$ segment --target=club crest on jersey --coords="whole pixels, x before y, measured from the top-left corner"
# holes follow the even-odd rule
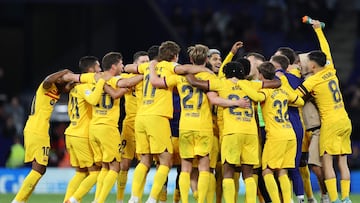
[[[50,105],[54,105],[56,102],[56,100],[55,99],[51,99],[50,101]]]

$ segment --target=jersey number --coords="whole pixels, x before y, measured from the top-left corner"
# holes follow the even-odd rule
[[[101,99],[101,103],[99,103],[95,106],[99,108],[100,107],[106,109],[111,109],[113,107],[114,99],[107,94],[105,93],[103,93]],[[107,99],[108,98],[110,99]]]
[[[274,117],[276,122],[282,123],[289,120],[289,118],[288,111],[283,112],[284,110],[285,107],[286,109],[288,102],[288,100],[284,100],[282,103],[280,100],[275,100],[272,107],[277,108],[277,115]]]
[[[184,97],[182,101],[184,109],[192,109],[195,107],[191,104],[188,104],[188,101],[193,97],[194,93],[194,89],[195,89],[195,94],[198,94],[198,98],[197,109],[200,109],[203,101],[203,91],[197,88],[194,88],[192,86],[188,85],[184,85],[182,88],[182,93],[184,93],[188,91],[188,94]]]
[[[71,106],[72,118],[80,119],[78,118],[80,118],[78,105],[78,101],[76,97],[72,97],[71,100]]]
[[[242,114],[242,112],[240,111],[234,111],[237,109],[241,107],[233,106],[228,108],[230,109],[229,110],[230,114],[238,116],[241,116]],[[253,112],[252,103],[250,100],[250,107],[245,111],[244,112],[245,116],[247,117],[251,117],[253,116]],[[230,94],[228,97],[229,100],[239,100],[240,98],[239,96],[234,94]],[[245,98],[249,99],[250,98],[246,96],[243,98]]]
[[[148,73],[145,77],[145,85],[143,94],[145,98],[147,96],[147,92],[150,81],[150,76]],[[152,87],[151,92],[151,97],[154,97],[155,96],[155,92],[156,88]]]
[[[335,103],[338,103],[342,101],[341,94],[338,86],[336,82],[337,81],[331,80],[330,80],[328,84],[328,86],[330,90],[332,93],[333,99]]]

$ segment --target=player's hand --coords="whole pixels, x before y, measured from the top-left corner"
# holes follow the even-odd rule
[[[250,106],[250,100],[246,98],[241,98],[235,101],[238,103],[237,106],[243,108],[249,108]]]
[[[152,60],[149,64],[149,68],[152,69],[150,68],[155,68],[158,63],[158,61],[154,60]]]
[[[321,22],[317,20],[313,20],[312,23],[313,23],[312,26],[314,29],[321,28]]]
[[[237,52],[239,48],[243,47],[243,42],[242,41],[238,41],[234,43],[231,49],[231,52],[235,55]]]

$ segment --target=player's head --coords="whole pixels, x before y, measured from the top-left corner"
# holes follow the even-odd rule
[[[159,56],[159,61],[166,60],[164,61],[169,61],[177,62],[180,49],[179,45],[172,41],[166,41],[162,43],[159,48],[159,53],[158,58]]]
[[[288,67],[290,62],[289,63],[289,59],[285,56],[283,55],[275,55],[271,57],[270,61],[274,66],[276,69],[280,68],[285,71],[286,71]]]
[[[275,69],[274,65],[270,62],[266,61],[259,65],[258,69],[259,73],[259,79],[264,80],[262,79],[272,80],[275,76]]]
[[[159,51],[159,47],[158,45],[154,45],[150,47],[147,52],[150,60],[153,60],[158,57]]]
[[[289,60],[290,64],[293,64],[295,62],[296,54],[294,50],[288,47],[282,47],[278,48],[278,49],[274,55],[282,55],[286,56]]]
[[[249,75],[251,69],[251,65],[249,60],[248,59],[239,57],[240,58],[238,58],[234,61],[241,63],[243,65],[244,71],[245,76]]]
[[[266,60],[264,56],[259,53],[254,52],[250,52],[244,57],[250,61],[250,71],[249,76],[254,77],[252,78],[257,79],[258,75],[258,66]]]
[[[102,62],[102,67],[104,71],[112,71],[114,75],[118,75],[121,71],[124,65],[123,64],[123,58],[121,53],[117,52],[109,52],[103,57]]]
[[[93,56],[85,56],[81,58],[80,57],[79,64],[79,68],[81,72],[81,73],[94,72],[100,72],[101,70],[99,61],[97,57]]]
[[[326,54],[324,52],[320,51],[316,50],[318,51],[312,51],[308,54],[308,58],[309,60],[307,66],[312,70],[316,67],[324,67],[326,64]]]
[[[235,77],[238,79],[244,79],[245,77],[244,68],[242,64],[238,62],[234,61],[228,63],[224,66],[223,71],[224,73],[226,78],[230,78]]]
[[[149,57],[147,52],[145,51],[140,51],[136,52],[133,56],[133,63],[137,64],[146,63],[144,62],[149,62]]]
[[[310,53],[301,53],[303,54],[299,54],[299,58],[300,64],[301,70],[300,68],[302,76],[305,76],[312,72],[308,66],[308,60],[309,62],[308,54]]]
[[[196,46],[192,46],[188,47],[187,53],[188,53],[190,60],[193,64],[198,65],[204,65],[207,61],[207,55],[209,50],[207,46],[199,44],[194,45]]]
[[[219,69],[220,68],[222,63],[221,54],[219,50],[215,49],[209,49],[208,54],[207,52],[208,57],[208,60],[212,67],[211,70],[216,73],[218,73]]]

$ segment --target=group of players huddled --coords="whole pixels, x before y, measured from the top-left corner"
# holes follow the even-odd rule
[[[281,47],[267,62],[260,53],[249,53],[244,57],[232,59],[243,45],[240,41],[235,43],[223,62],[219,51],[199,44],[189,47],[188,52],[191,64],[181,65],[177,64],[180,48],[175,42],[165,41],[159,46],[152,46],[147,52],[141,51],[134,54],[134,63],[124,66],[121,53],[111,52],[102,57],[101,66],[97,57],[87,56],[80,59],[79,66],[81,74],[75,74],[67,69],[49,75],[40,85],[33,99],[30,114],[24,130],[25,162],[32,162],[32,168],[12,203],[25,203],[46,170],[50,146],[49,121],[54,105],[62,93],[69,93],[68,108],[70,123],[65,132],[67,149],[70,155],[70,163],[77,170],[68,185],[64,199],[66,203],[80,202],[95,184],[97,186],[93,203],[104,203],[113,185],[117,182],[117,203],[123,203],[128,170],[134,157],[139,160],[134,172],[129,203],[141,203],[147,174],[154,161],[157,167],[147,203],[165,202],[167,177],[171,167],[178,167],[178,174],[173,202],[188,203],[190,187],[197,202],[221,202],[223,197],[226,203],[236,202],[238,196],[240,171],[245,184],[245,203],[261,202],[286,203],[293,202],[292,193],[296,194],[298,202],[305,202],[305,192],[308,202],[317,202],[311,188],[309,166],[317,176],[321,192],[321,202],[350,203],[350,175],[346,156],[351,153],[350,135],[352,127],[345,109],[328,43],[324,35],[319,21],[313,20],[312,25],[320,43],[321,51],[313,51],[306,53],[295,53],[291,48]],[[125,113],[121,135],[118,129],[120,109],[120,99],[125,96]],[[341,198],[338,197],[337,180],[333,165],[333,158],[337,158],[340,174]]]

